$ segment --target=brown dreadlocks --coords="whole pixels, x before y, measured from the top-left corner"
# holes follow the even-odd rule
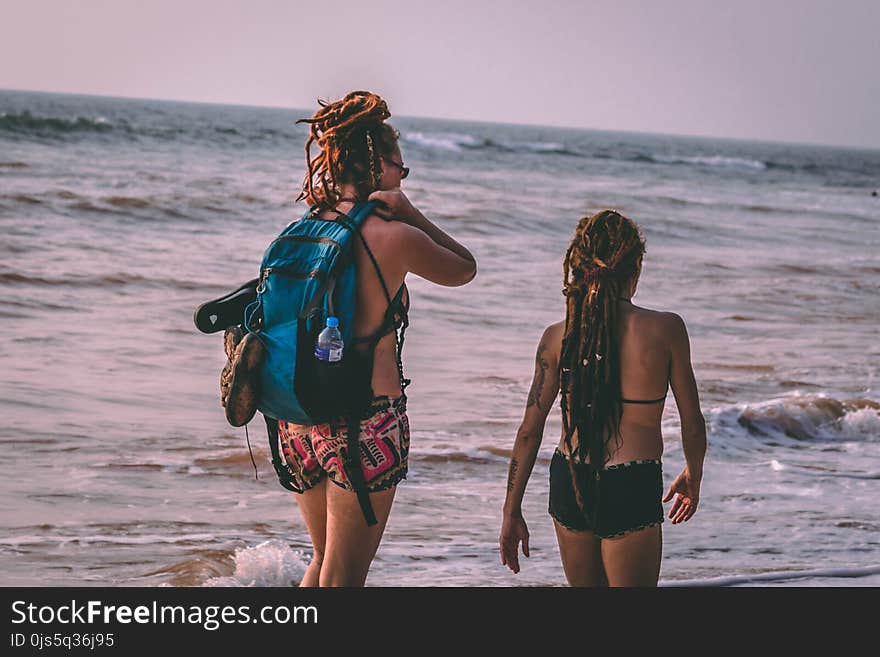
[[[605,210],[592,216],[581,218],[564,260],[564,294],[566,298],[566,316],[560,363],[560,378],[563,426],[566,446],[573,457],[572,439],[576,430],[578,435],[577,455],[582,463],[588,453],[590,464],[600,469],[608,459],[610,441],[617,440],[620,418],[622,413],[618,321],[618,303],[639,271],[646,244],[636,224],[614,210]],[[582,505],[581,493],[576,488],[578,503]],[[572,481],[577,480],[572,471]]]
[[[296,122],[310,124],[310,135],[305,146],[307,168],[302,191],[297,200],[306,200],[323,208],[334,207],[341,197],[340,184],[354,183],[360,200],[366,200],[370,193],[378,188],[381,177],[380,157],[392,155],[400,134],[384,121],[391,116],[385,101],[377,95],[366,91],[354,91],[336,102],[318,101],[321,108],[310,118],[301,119]],[[311,147],[316,142],[321,152],[312,160]]]

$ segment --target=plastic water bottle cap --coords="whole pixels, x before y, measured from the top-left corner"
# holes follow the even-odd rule
[[[338,327],[339,323],[339,321],[337,317],[333,317],[331,316],[326,318],[326,326],[329,327]]]

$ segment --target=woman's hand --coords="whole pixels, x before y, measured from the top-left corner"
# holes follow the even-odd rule
[[[501,563],[508,566],[514,573],[518,573],[520,569],[518,557],[518,549],[520,541],[522,541],[523,554],[529,558],[529,532],[525,521],[521,514],[509,514],[505,513],[500,538]]]
[[[417,215],[417,211],[409,200],[399,187],[388,190],[377,190],[370,194],[368,198],[369,201],[377,201],[381,204],[375,210],[376,214],[387,220],[397,220],[406,223],[411,223],[413,218]]]
[[[662,501],[667,503],[675,494],[676,498],[668,515],[674,524],[688,520],[695,514],[699,502],[700,484],[700,478],[693,475],[688,468],[685,468],[678,477],[674,480]]]

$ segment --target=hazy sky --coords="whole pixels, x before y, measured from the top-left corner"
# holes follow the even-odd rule
[[[338,98],[351,89],[369,89],[387,98],[391,114],[880,147],[880,0],[702,0],[515,0],[301,1],[295,0],[0,0],[0,88],[312,108],[317,97]]]

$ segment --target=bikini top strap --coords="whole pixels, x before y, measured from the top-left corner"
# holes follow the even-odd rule
[[[387,285],[376,260],[364,237],[358,229],[357,234],[373,264],[387,301],[391,306],[392,302],[392,299],[388,290]]]

